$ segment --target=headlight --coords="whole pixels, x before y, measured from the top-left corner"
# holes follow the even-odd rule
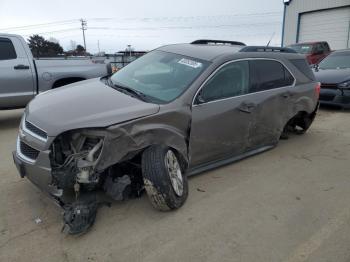
[[[346,81],[338,85],[339,88],[342,89],[350,89],[350,80],[349,80],[347,81]]]

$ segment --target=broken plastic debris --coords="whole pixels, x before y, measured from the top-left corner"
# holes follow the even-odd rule
[[[34,220],[36,224],[41,224],[42,223],[42,219],[38,217],[36,218],[34,219],[36,220]]]

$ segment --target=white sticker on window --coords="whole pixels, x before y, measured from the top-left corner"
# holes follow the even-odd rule
[[[192,67],[193,68],[198,68],[202,67],[202,63],[191,60],[189,59],[183,58],[177,62],[180,64],[181,64]]]

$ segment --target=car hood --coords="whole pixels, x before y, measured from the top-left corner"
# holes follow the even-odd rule
[[[28,104],[26,111],[26,120],[47,132],[48,136],[56,136],[64,131],[81,128],[94,127],[104,127],[122,122],[154,114],[159,111],[159,105],[155,104],[147,103],[116,90],[106,85],[98,79],[93,79],[76,83],[52,90],[39,95]]]
[[[350,69],[331,69],[323,70],[321,69],[317,71],[314,71],[315,76],[317,80],[318,81],[322,83],[336,84],[341,83],[345,81],[350,80]]]

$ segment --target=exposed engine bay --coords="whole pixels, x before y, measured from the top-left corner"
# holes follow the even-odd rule
[[[120,201],[141,196],[143,189],[142,173],[139,156],[127,161],[113,165],[104,170],[97,170],[96,167],[102,152],[104,140],[103,132],[87,130],[67,132],[57,137],[52,144],[50,158],[52,170],[52,181],[50,186],[55,187],[59,193],[55,196],[65,212],[63,218],[65,227],[70,234],[77,234],[82,233],[91,227],[95,220],[98,207],[104,204],[110,205],[112,199]]]

